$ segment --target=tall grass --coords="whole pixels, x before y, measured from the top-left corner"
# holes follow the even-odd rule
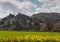
[[[56,32],[28,32],[16,31],[0,31],[0,42],[60,42],[60,33]]]

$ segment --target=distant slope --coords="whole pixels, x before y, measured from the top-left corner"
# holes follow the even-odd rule
[[[35,14],[30,17],[34,18],[38,20],[41,20],[42,22],[46,22],[49,17],[52,21],[56,22],[59,21],[60,21],[60,13],[37,13],[39,14]]]

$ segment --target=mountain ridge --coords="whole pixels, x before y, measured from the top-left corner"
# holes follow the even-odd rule
[[[59,21],[60,21],[60,13],[38,13],[38,14],[35,14],[30,17],[21,13],[18,13],[17,15],[9,14],[7,17],[1,19],[1,21],[0,21],[0,30],[32,30],[32,31],[42,31],[43,30],[43,31],[51,31],[51,30],[56,31],[57,30],[56,28],[60,28],[60,24],[59,27],[55,27],[56,23],[60,23]],[[47,25],[44,27],[44,24]],[[54,25],[54,28],[51,27]],[[42,24],[42,25],[41,24]],[[46,26],[47,26],[47,27]],[[44,27],[44,28],[43,27]],[[55,29],[54,29],[55,28]],[[60,30],[59,31],[60,31]]]

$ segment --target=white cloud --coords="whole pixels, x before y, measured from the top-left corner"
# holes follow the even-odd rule
[[[20,12],[30,16],[36,13],[45,12],[60,12],[60,0],[37,0],[42,3],[44,3],[40,6],[42,7],[38,7],[35,3],[34,5],[31,1],[27,0],[22,1],[24,2],[20,2],[17,0],[0,0],[0,12],[1,16],[0,17],[4,17],[10,13],[15,13]],[[35,12],[31,12],[31,8],[33,7],[36,11]]]
[[[42,12],[46,13],[50,12],[49,9],[41,8],[37,8],[35,13],[38,14],[36,13],[41,13]]]
[[[43,5],[42,6],[37,8],[36,10],[37,14],[39,12],[59,12],[60,14],[60,0],[37,0],[43,3]]]
[[[22,5],[20,9],[22,13],[23,13],[30,16],[34,14],[32,13],[31,10],[32,7],[36,9],[37,7],[38,6],[32,3],[32,2],[24,0],[26,1],[22,2]]]
[[[5,16],[6,15],[11,12],[11,13],[15,13],[20,12],[30,16],[32,15],[31,8],[34,7],[32,8],[37,8],[37,5],[34,4],[28,0],[24,0],[23,2],[19,2],[18,0],[0,0],[0,6],[1,10],[0,8],[0,13],[4,18]],[[1,12],[2,9],[3,12]],[[1,16],[0,15],[0,17],[1,17]]]
[[[60,13],[60,6],[58,6],[54,7],[50,8],[50,9],[52,12],[56,12]]]

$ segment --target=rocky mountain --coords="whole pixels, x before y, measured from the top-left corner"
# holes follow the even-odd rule
[[[37,30],[40,27],[38,22],[33,21],[33,19],[30,17],[20,13],[18,13],[16,16],[15,15],[10,14],[6,17],[5,18],[1,19],[1,21],[0,21],[0,30],[35,30],[35,29]],[[34,22],[36,24],[37,23],[37,25],[34,26]],[[38,26],[37,25],[38,25]],[[33,28],[32,28],[33,27]]]
[[[35,14],[30,17],[21,13],[19,13],[16,15],[10,14],[6,17],[1,19],[0,22],[0,30],[18,30],[16,31],[20,30],[24,30],[25,32],[25,30],[36,31],[60,31],[60,13],[41,13]]]

